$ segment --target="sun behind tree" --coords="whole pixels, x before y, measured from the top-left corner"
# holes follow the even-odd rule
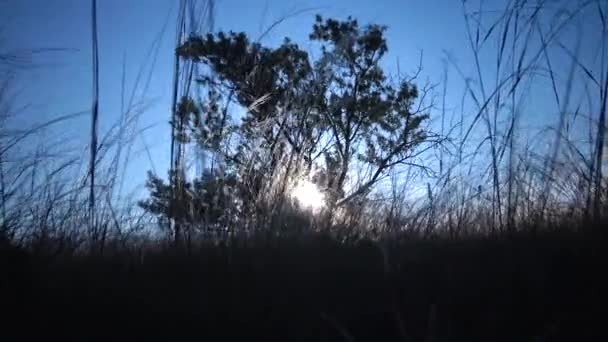
[[[304,179],[299,181],[296,186],[292,189],[290,193],[291,197],[295,199],[299,204],[306,208],[309,208],[313,210],[313,212],[317,212],[325,207],[325,203],[326,201],[325,196],[321,190],[312,182],[308,180]]]
[[[180,129],[178,136],[194,136],[191,141],[221,157],[215,171],[218,177],[230,177],[236,181],[233,202],[238,216],[259,217],[266,215],[263,208],[276,208],[275,203],[285,203],[284,198],[291,196],[304,206],[319,208],[326,205],[330,211],[357,198],[364,198],[392,167],[410,163],[420,145],[430,140],[430,134],[420,126],[427,118],[427,113],[414,109],[419,89],[409,80],[391,80],[379,64],[389,48],[383,34],[387,28],[377,25],[360,26],[352,17],[342,21],[317,16],[309,39],[320,44],[320,57],[314,60],[287,37],[279,47],[271,48],[249,40],[245,33],[223,33],[193,36],[177,49],[178,56],[205,65],[209,73],[198,77],[200,85],[206,88],[209,95],[198,104],[190,98],[182,99],[189,109],[174,125]],[[235,101],[246,110],[240,122],[233,122],[227,115],[227,103]],[[345,186],[356,164],[370,171],[356,186]],[[289,185],[300,179],[309,179],[313,167],[322,169],[323,183],[300,181],[290,193]]]

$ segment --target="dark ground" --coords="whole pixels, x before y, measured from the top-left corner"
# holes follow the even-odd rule
[[[167,337],[171,340],[212,340],[343,341],[501,341],[585,341],[608,340],[606,300],[608,262],[605,233],[586,234],[561,232],[494,238],[472,238],[457,240],[414,240],[393,242],[390,248],[390,272],[384,273],[383,255],[377,245],[368,241],[346,246],[320,236],[243,244],[233,247],[200,247],[189,253],[151,249],[144,259],[128,251],[103,257],[79,256],[46,257],[6,247],[2,251],[0,281],[3,332],[48,337],[58,335],[91,338],[99,335],[121,340],[129,335]]]

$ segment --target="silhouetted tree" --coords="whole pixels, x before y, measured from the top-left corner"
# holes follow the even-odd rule
[[[366,195],[388,170],[412,158],[416,148],[429,137],[420,125],[428,116],[412,109],[418,95],[418,88],[409,81],[391,82],[379,64],[388,49],[384,36],[385,28],[376,24],[360,28],[356,20],[339,21],[317,17],[309,39],[321,43],[321,55],[316,61],[287,38],[279,47],[272,48],[250,41],[245,33],[222,33],[191,37],[176,50],[179,56],[207,66],[213,76],[202,76],[198,81],[209,90],[206,99],[200,103],[188,98],[182,99],[178,112],[182,113],[189,128],[179,127],[178,131],[190,136],[178,137],[188,143],[192,137],[202,148],[220,151],[224,162],[222,174],[236,184],[241,184],[233,194],[238,196],[240,215],[260,212],[259,199],[270,194],[276,197],[265,197],[261,202],[281,198],[292,174],[309,174],[314,164],[322,166],[321,176],[314,177],[327,192],[331,208],[345,204],[360,195]],[[152,199],[142,205],[156,213],[168,213],[167,217],[184,214],[182,209],[172,208],[166,192],[171,190],[157,178],[151,179]],[[347,177],[356,162],[363,163],[372,171],[364,182],[347,194],[344,190]],[[241,122],[229,126],[226,107],[220,102],[233,100],[246,110]],[[237,134],[236,144],[227,143],[229,132]],[[179,200],[175,204],[194,207]],[[197,200],[209,200],[200,195]],[[211,208],[206,203],[202,208]]]
[[[410,158],[415,148],[428,137],[420,125],[428,115],[412,111],[412,107],[418,95],[416,86],[405,80],[394,87],[386,76],[379,63],[388,49],[384,35],[385,27],[372,24],[361,29],[357,22],[349,17],[347,21],[342,22],[317,16],[310,39],[321,42],[321,56],[315,64],[316,73],[321,79],[322,90],[318,95],[322,100],[320,108],[326,125],[334,142],[326,155],[327,168],[334,170],[328,180],[328,187],[334,191],[336,201],[340,199],[343,204],[352,198],[369,190],[387,170]],[[355,157],[375,168],[370,178],[345,198],[344,184]]]

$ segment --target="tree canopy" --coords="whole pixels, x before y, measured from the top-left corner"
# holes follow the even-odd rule
[[[205,66],[208,72],[198,78],[199,86],[207,88],[207,97],[199,101],[189,98],[182,98],[178,112],[180,116],[179,134],[193,139],[200,146],[221,156],[222,165],[215,170],[206,170],[195,183],[198,190],[235,194],[240,210],[252,212],[259,201],[268,202],[284,196],[288,184],[296,177],[308,177],[316,171],[315,182],[326,194],[329,208],[344,205],[356,197],[365,196],[390,169],[411,159],[419,146],[430,138],[422,125],[427,115],[415,106],[418,96],[418,87],[410,80],[389,78],[380,63],[388,50],[385,35],[386,27],[375,25],[360,26],[358,22],[350,17],[343,21],[316,17],[309,39],[320,48],[320,55],[315,59],[286,37],[279,47],[269,47],[251,39],[244,33],[232,32],[192,36],[175,51],[179,57]],[[163,207],[170,208],[171,197],[163,194],[171,189],[156,178],[151,180],[152,198],[141,205],[149,207],[153,205],[159,214]],[[365,178],[347,191],[345,186],[356,162],[368,169]],[[230,120],[226,104],[235,101],[245,112],[240,120]],[[241,191],[219,190],[217,177],[230,177],[230,182],[221,183]],[[200,195],[198,201],[211,201],[213,197]],[[215,202],[225,207],[230,201],[224,199]]]

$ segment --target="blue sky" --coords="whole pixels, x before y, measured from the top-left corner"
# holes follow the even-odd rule
[[[302,9],[315,9],[289,18],[274,29],[262,42],[271,45],[277,44],[287,35],[304,48],[314,50],[307,40],[315,13],[320,13],[326,17],[344,18],[350,14],[362,24],[372,22],[388,26],[389,53],[384,61],[388,69],[395,73],[398,60],[402,72],[410,72],[416,68],[422,50],[424,69],[419,80],[434,82],[442,81],[446,51],[453,55],[465,74],[471,74],[474,70],[465,30],[460,0],[334,0],[281,1],[277,0],[217,0],[215,7],[215,30],[247,31],[252,37],[257,37],[276,19]],[[168,166],[169,150],[169,121],[175,19],[178,0],[98,0],[100,68],[100,128],[103,133],[120,117],[123,58],[126,62],[126,94],[130,94],[139,71],[143,69],[143,84],[150,74],[149,87],[145,93],[135,95],[148,106],[138,124],[139,128],[149,127],[137,138],[128,178],[144,181],[145,171],[151,168],[150,159],[142,152],[145,143],[149,148],[156,171],[163,175]],[[90,107],[91,92],[90,0],[8,0],[0,2],[0,48],[4,51],[18,51],[22,49],[59,48],[66,50],[33,55],[33,67],[18,72],[19,102],[28,106],[11,123],[16,126],[45,121],[64,114],[85,110]],[[548,79],[540,79],[531,87],[537,95],[526,98],[526,125],[535,127],[555,120],[557,112]],[[598,66],[598,19],[582,21],[582,35],[565,35],[564,44],[573,46],[577,39],[581,39],[581,59],[593,66]],[[89,125],[89,116],[83,116],[54,130],[49,139],[84,149]],[[452,67],[449,76],[447,103],[448,109],[458,110],[464,89],[461,79]],[[560,77],[565,78],[570,63],[564,54],[552,56]],[[485,9],[501,9],[504,5],[504,0],[485,1]],[[152,48],[167,21],[167,28],[158,47]],[[491,62],[493,55],[483,55]]]

